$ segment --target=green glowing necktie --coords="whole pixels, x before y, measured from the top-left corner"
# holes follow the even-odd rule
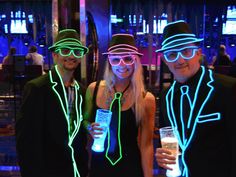
[[[111,103],[110,107],[110,111],[112,111],[112,118],[110,123],[110,127],[108,131],[108,144],[106,152],[106,157],[110,162],[113,166],[114,165],[121,160],[122,156],[122,150],[120,137],[121,113],[121,101],[122,93],[120,92],[116,92],[114,98]]]

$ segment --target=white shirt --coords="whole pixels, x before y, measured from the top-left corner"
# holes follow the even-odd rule
[[[43,68],[44,61],[43,56],[40,54],[36,52],[32,53],[28,53],[26,56],[26,59],[32,59],[32,60],[33,63],[31,64],[36,65],[41,65]]]

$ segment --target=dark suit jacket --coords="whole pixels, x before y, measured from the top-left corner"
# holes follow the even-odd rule
[[[73,131],[73,135],[69,138],[68,127],[69,122],[66,117],[67,108],[62,84],[56,71],[54,69],[47,74],[28,82],[25,86],[23,97],[22,105],[17,116],[16,127],[16,143],[18,156],[22,177],[74,177],[73,160],[75,160],[81,177],[85,177],[87,173],[88,156],[85,149],[86,141],[86,134],[81,123],[82,119],[82,104],[83,100],[82,95],[82,89],[79,84],[75,87],[77,98],[76,106],[79,108],[74,121],[75,121],[77,128]]]
[[[188,167],[189,173],[189,177],[236,177],[236,167],[235,163],[236,155],[235,151],[236,147],[236,79],[224,75],[216,74],[211,77],[206,69],[200,88],[196,104],[193,109],[193,113],[192,120],[190,124],[190,129],[188,129],[186,140],[191,142],[187,146],[184,157]],[[180,137],[182,137],[181,130],[181,126],[179,114],[176,114],[175,122],[172,114],[168,114],[168,109],[170,110],[171,99],[178,99],[178,93],[172,95],[173,86],[171,87],[161,93],[161,103],[160,126],[161,127],[169,125],[176,126],[177,124],[180,133]],[[176,111],[180,106],[178,100],[173,106]],[[199,79],[194,78],[193,82],[198,82]],[[192,140],[190,137],[193,131]]]

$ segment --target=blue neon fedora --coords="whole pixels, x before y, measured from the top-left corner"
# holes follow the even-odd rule
[[[193,34],[189,26],[185,21],[181,20],[173,22],[169,23],[168,23],[164,29],[163,36],[164,40],[162,43],[162,48],[155,51],[156,52],[162,52],[173,48],[187,44],[194,43],[198,43],[204,39],[196,38],[196,34]]]

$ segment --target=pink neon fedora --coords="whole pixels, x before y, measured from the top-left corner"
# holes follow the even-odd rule
[[[144,55],[140,53],[139,53],[137,48],[135,44],[135,40],[133,35],[129,34],[114,34],[112,37],[112,39],[109,44],[108,52],[103,53],[103,55],[108,55],[131,54],[136,54],[140,56]]]

